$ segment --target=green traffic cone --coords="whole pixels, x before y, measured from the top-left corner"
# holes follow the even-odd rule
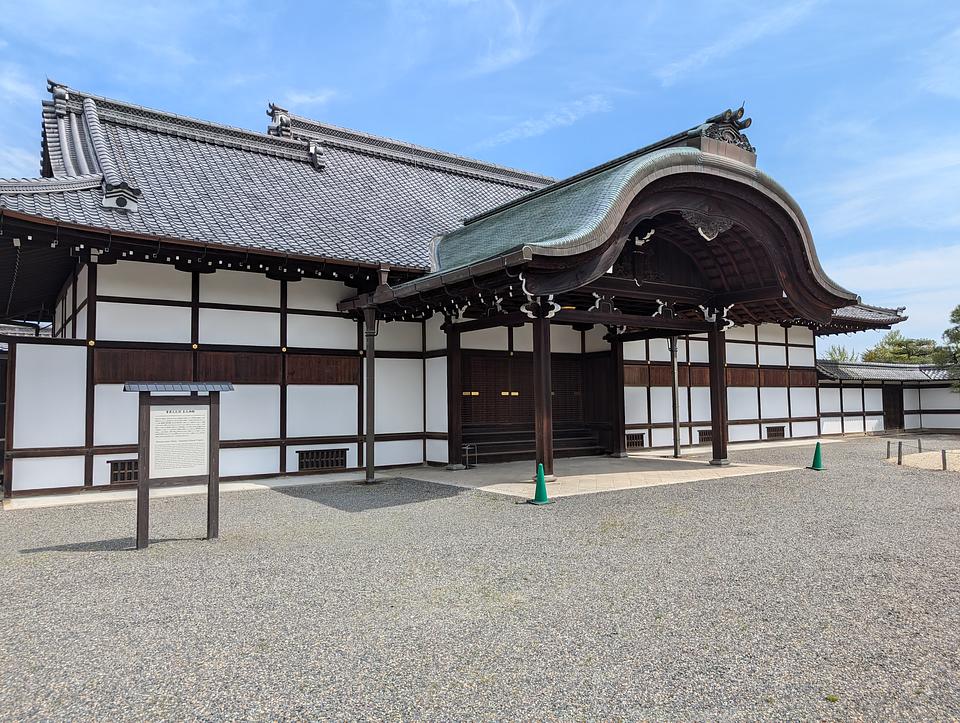
[[[812,465],[808,468],[817,471],[821,471],[825,469],[822,462],[822,458],[821,445],[819,441],[816,444]]]
[[[547,492],[543,464],[539,462],[537,469],[535,495],[534,499],[528,500],[528,504],[541,505],[551,504],[552,502],[548,497]]]

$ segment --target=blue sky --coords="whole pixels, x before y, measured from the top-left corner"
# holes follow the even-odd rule
[[[960,296],[960,2],[886,2],[525,2],[510,0],[299,2],[65,2],[1,0],[0,19],[0,177],[37,175],[40,138],[40,104],[47,76],[86,91],[241,127],[265,129],[268,100],[320,120],[562,177],[691,126],[745,100],[760,166],[783,184],[804,207],[823,263],[830,275],[874,304],[909,307],[904,333],[938,338]],[[877,334],[832,338],[862,350]]]

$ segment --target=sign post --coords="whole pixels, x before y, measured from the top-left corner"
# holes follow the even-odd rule
[[[149,544],[149,496],[151,483],[207,483],[207,539],[216,539],[219,534],[219,399],[221,391],[232,391],[232,385],[224,383],[208,384],[185,383],[181,384],[126,383],[123,390],[139,392],[139,424],[136,549],[145,549]],[[169,392],[190,392],[190,396],[172,396]],[[201,397],[198,392],[207,392]]]

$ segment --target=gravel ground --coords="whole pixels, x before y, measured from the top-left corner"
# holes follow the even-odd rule
[[[9,719],[233,719],[350,718],[957,719],[960,715],[960,476],[883,464],[883,442],[873,437],[824,446],[826,472],[799,471],[566,498],[547,508],[518,504],[511,498],[399,479],[368,488],[342,485],[230,494],[222,498],[221,540],[201,541],[204,498],[161,499],[152,505],[154,542],[148,551],[130,552],[135,511],[131,502],[0,513],[0,714]],[[737,459],[775,464],[809,464],[811,447],[738,451]]]

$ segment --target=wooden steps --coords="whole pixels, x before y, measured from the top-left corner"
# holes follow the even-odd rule
[[[477,448],[476,460],[478,464],[486,464],[510,461],[527,460],[533,461],[536,456],[536,444],[535,433],[532,428],[506,425],[495,427],[465,427],[463,431],[463,444],[475,444]],[[597,433],[582,426],[565,425],[554,428],[554,458],[596,455],[604,454],[605,450],[599,445]],[[474,455],[471,449],[470,460],[473,464]]]

